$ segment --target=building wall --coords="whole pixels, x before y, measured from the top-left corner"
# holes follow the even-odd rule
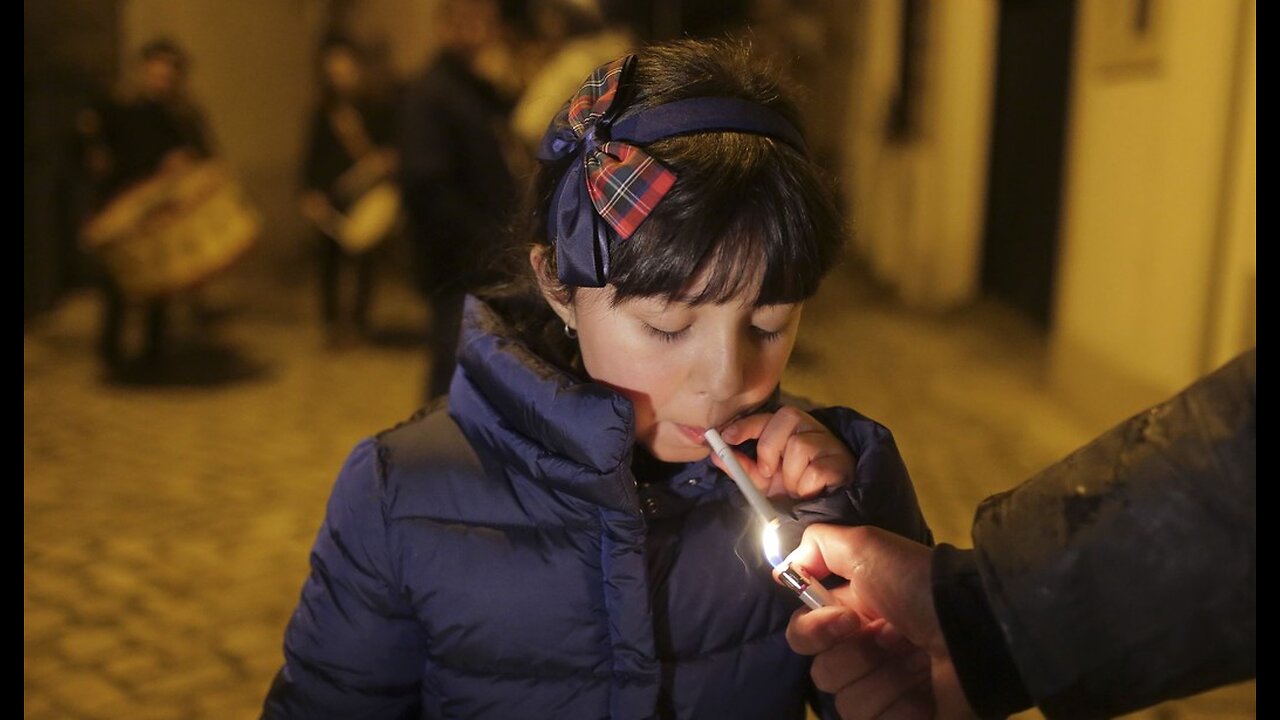
[[[438,49],[439,41],[438,19],[442,0],[362,0],[357,4],[350,5],[346,22],[352,34],[373,46],[383,48],[391,71],[400,78],[406,78],[421,70]]]
[[[1233,320],[1214,311],[1217,295],[1234,300],[1229,312],[1241,313],[1240,265],[1252,263],[1254,241],[1252,108],[1254,51],[1240,42],[1252,34],[1253,2],[1156,2],[1154,52],[1128,63],[1125,53],[1145,54],[1118,41],[1117,24],[1127,20],[1110,0],[1082,0],[1075,60],[1061,254],[1052,343],[1052,376],[1064,396],[1093,414],[1126,412],[1162,398],[1211,368],[1227,351],[1211,348],[1217,327]],[[1230,278],[1223,258],[1228,248],[1232,250]],[[1248,107],[1249,119],[1241,118],[1238,110]]]
[[[1227,361],[1243,348],[1256,345],[1256,7],[1251,1],[1244,9],[1242,40],[1239,54],[1238,87],[1233,110],[1230,144],[1228,151],[1228,177],[1224,184],[1223,241],[1210,314],[1211,344],[1208,355],[1208,366],[1215,366]]]
[[[920,86],[913,100],[920,111],[916,134],[906,138],[890,138],[889,117],[898,86],[903,0],[866,0],[849,14],[855,26],[848,141],[844,165],[845,189],[856,246],[879,278],[895,288],[904,301],[919,307],[942,308],[971,300],[977,291],[990,135],[997,6],[990,0],[966,0],[926,3],[923,25]]]
[[[79,246],[78,226],[91,209],[91,193],[76,142],[76,121],[82,111],[109,91],[116,74],[117,38],[117,3],[104,0],[24,0],[24,216],[24,321],[52,307],[66,289],[93,277],[93,266]]]

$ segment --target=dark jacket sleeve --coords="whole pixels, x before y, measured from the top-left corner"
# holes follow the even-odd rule
[[[1049,717],[1105,717],[1256,676],[1256,349],[1242,356],[1163,403],[1128,420],[1015,489],[988,499],[979,506],[973,530],[977,565],[987,597],[1029,695]]]
[[[433,232],[437,237],[466,245],[485,241],[484,233],[492,228],[485,220],[496,212],[487,201],[488,192],[494,189],[491,185],[475,178],[490,170],[495,163],[477,144],[493,135],[485,125],[485,117],[467,117],[459,100],[455,99],[442,82],[418,83],[410,88],[404,100],[400,132],[401,164],[400,179],[409,213],[423,232]]]
[[[848,525],[873,525],[928,545],[933,545],[933,536],[924,519],[908,471],[891,432],[881,424],[845,407],[829,407],[809,410],[815,418],[847,443],[856,460],[853,483],[814,499],[798,503],[792,512],[800,524],[829,523]]]
[[[303,161],[301,186],[304,191],[319,191],[327,194],[335,176],[331,170],[325,167],[326,154],[330,152],[329,146],[333,141],[327,127],[328,123],[323,108],[318,108],[313,111],[308,131],[306,149]]]
[[[285,662],[266,697],[263,718],[401,718],[417,716],[427,643],[408,603],[398,589],[396,569],[390,559],[384,501],[386,494],[378,462],[376,441],[368,440],[356,447],[339,476],[331,494],[326,517],[311,554],[311,572],[285,635]]]

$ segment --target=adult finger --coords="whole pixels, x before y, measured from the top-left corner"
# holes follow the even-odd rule
[[[814,657],[810,672],[815,687],[825,692],[834,693],[867,677],[883,664],[890,660],[890,656],[877,646],[867,637],[859,635],[842,640]]]
[[[915,644],[945,655],[945,650],[932,602],[930,573],[931,551],[927,547],[880,529],[868,527],[846,527],[817,524],[806,529],[799,548],[787,559],[799,563],[817,578],[833,572],[849,580],[849,595],[855,602],[854,609],[866,617],[884,617]]]
[[[936,713],[936,707],[933,695],[928,686],[920,685],[902,695],[881,714],[879,720],[934,720]]]
[[[805,608],[798,609],[793,615],[786,629],[786,638],[790,646],[796,653],[804,655],[815,655],[830,648],[842,640],[857,635],[862,622],[855,613],[843,607],[826,607],[810,611]]]
[[[891,707],[904,697],[919,690],[929,682],[928,657],[913,655],[899,661],[882,664],[858,682],[841,689],[836,694],[836,708],[843,720],[869,720],[880,717]]]

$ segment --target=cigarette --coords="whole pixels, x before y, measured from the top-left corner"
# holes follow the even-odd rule
[[[779,518],[775,509],[752,482],[731,449],[714,428],[708,428],[704,435],[715,453],[720,457],[732,478],[764,525],[762,537],[765,555],[779,572],[779,578],[784,586],[793,591],[807,607],[814,609],[837,604],[829,591],[814,579],[801,567],[788,563],[783,570],[776,556],[780,554],[777,537]]]
[[[720,457],[728,471],[729,476],[734,480],[752,508],[765,525],[777,518],[777,514],[774,508],[753,483],[737,459],[733,452],[715,428],[710,428],[705,431],[704,436],[711,446],[716,455]]]

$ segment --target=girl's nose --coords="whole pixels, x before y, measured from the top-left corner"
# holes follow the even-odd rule
[[[746,375],[746,363],[750,354],[744,346],[742,339],[737,337],[730,337],[723,340],[714,350],[706,354],[703,361],[702,391],[716,401],[726,401],[738,395],[742,390]]]

